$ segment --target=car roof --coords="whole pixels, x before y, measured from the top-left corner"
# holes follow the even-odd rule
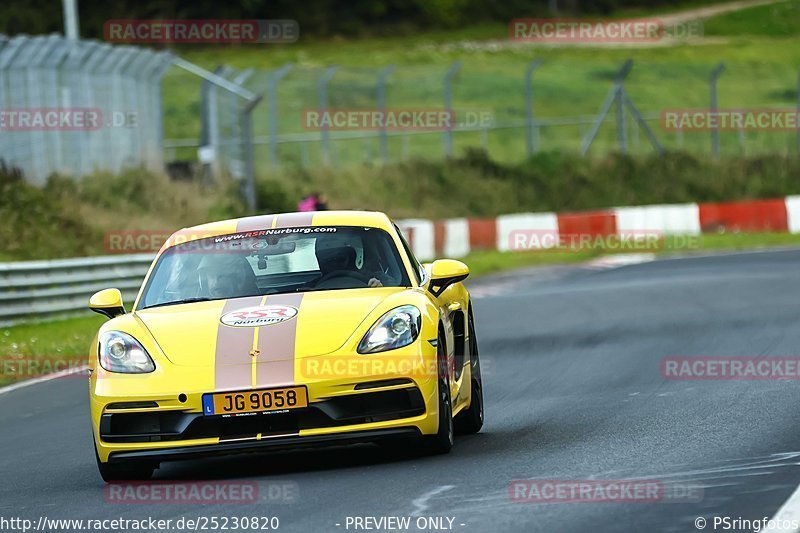
[[[335,210],[333,211],[296,212],[258,215],[254,216],[213,222],[181,229],[170,236],[164,244],[161,250],[186,242],[206,238],[268,229],[298,227],[347,226],[380,228],[390,232],[393,223],[385,213],[372,211]]]

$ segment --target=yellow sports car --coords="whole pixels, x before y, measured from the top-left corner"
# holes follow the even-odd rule
[[[130,312],[125,311],[119,290],[106,288],[90,298],[89,308],[110,318],[100,329],[90,351],[90,403],[98,467],[104,480],[148,479],[163,461],[290,447],[411,440],[430,453],[448,453],[456,432],[473,433],[481,429],[484,418],[480,367],[470,296],[462,283],[469,271],[464,263],[447,259],[420,266],[398,227],[382,212],[325,211],[257,216],[202,225],[177,232],[168,239],[153,262]]]

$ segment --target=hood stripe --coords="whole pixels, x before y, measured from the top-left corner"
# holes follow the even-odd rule
[[[234,328],[219,323],[215,356],[215,390],[237,390],[294,385],[294,373],[297,317],[285,322],[256,328]],[[240,219],[236,228],[237,232],[312,225],[314,212],[279,215],[260,215]],[[303,293],[250,297],[226,301],[221,312],[225,314],[248,306],[278,304],[299,307],[303,297]],[[256,358],[249,354],[253,348],[260,352]]]
[[[240,219],[237,224],[236,232],[253,231],[272,228],[277,215],[259,215],[257,216],[253,216]]]
[[[277,217],[277,222],[274,227],[278,228],[297,227],[310,226],[312,223],[313,216],[316,212],[300,212],[296,213],[292,213],[279,215]]]
[[[228,327],[219,322],[218,327],[215,356],[215,391],[228,390],[247,389],[251,385],[250,354],[253,344],[253,328]],[[261,296],[227,300],[221,312],[221,316],[227,313],[250,306],[258,305],[261,301]]]
[[[261,351],[255,362],[255,372],[252,386],[262,388],[294,385],[294,371],[296,351],[296,338],[297,324],[300,317],[299,313],[294,318],[280,323],[259,327],[257,334],[257,349]],[[303,298],[303,293],[270,295],[266,297],[266,305],[286,305],[295,307],[299,309]]]

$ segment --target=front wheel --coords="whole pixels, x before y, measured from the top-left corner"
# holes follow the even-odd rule
[[[477,341],[473,321],[472,314],[470,311],[469,322],[469,334],[470,340],[469,345],[471,368],[471,398],[469,408],[459,413],[455,420],[455,428],[461,434],[471,434],[478,433],[482,428],[484,421],[484,407],[482,381]]]
[[[427,451],[432,454],[444,454],[450,451],[454,443],[454,430],[447,360],[447,353],[443,335],[440,333],[438,337],[437,348],[437,369],[438,373],[437,388],[439,420],[438,430],[435,435],[424,437],[427,447]]]

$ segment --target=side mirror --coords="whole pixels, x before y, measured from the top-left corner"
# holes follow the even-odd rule
[[[95,312],[106,316],[109,318],[114,318],[125,313],[125,310],[123,305],[121,292],[115,288],[108,288],[100,291],[94,294],[89,300],[89,309]]]
[[[451,285],[463,281],[469,274],[469,268],[463,263],[459,261],[450,259],[441,259],[433,262],[430,268],[430,272],[431,278],[429,284],[429,289],[432,294],[437,297],[447,288]]]

